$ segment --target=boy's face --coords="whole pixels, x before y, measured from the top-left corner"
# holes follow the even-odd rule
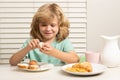
[[[41,34],[45,40],[54,39],[55,39],[59,29],[58,26],[58,20],[55,16],[52,21],[50,22],[52,23],[40,23],[39,26],[39,30]]]

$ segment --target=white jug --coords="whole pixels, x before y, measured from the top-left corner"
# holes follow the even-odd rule
[[[100,37],[104,38],[105,42],[105,44],[103,50],[101,54],[101,63],[107,66],[108,67],[117,67],[120,63],[120,50],[118,44],[118,40],[120,36],[119,35],[115,36],[105,36],[103,35]]]

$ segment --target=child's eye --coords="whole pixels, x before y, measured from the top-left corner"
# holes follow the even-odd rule
[[[43,24],[40,26],[47,26],[47,24]]]
[[[57,25],[52,25],[50,26],[55,27]]]

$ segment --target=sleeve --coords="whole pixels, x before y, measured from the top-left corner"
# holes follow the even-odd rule
[[[74,51],[74,48],[70,40],[69,39],[65,39],[64,42],[64,50],[65,52]]]
[[[21,48],[25,48],[28,44],[30,41],[30,39],[26,40],[23,44]]]

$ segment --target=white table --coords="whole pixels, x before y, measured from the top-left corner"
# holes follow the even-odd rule
[[[113,68],[109,68],[103,73],[98,75],[92,76],[77,76],[68,74],[62,71],[60,65],[58,68],[58,66],[51,69],[51,70],[40,72],[31,72],[18,70],[17,67],[13,67],[9,65],[0,65],[0,80],[120,80],[120,67]]]

